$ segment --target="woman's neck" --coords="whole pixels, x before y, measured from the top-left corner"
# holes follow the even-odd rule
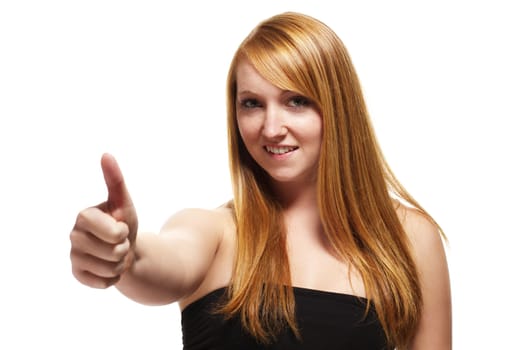
[[[289,228],[297,228],[301,227],[310,232],[316,232],[321,233],[322,227],[317,199],[317,191],[316,182],[306,185],[304,183],[300,184],[288,183],[274,183],[273,190],[282,206],[286,223]]]
[[[273,182],[272,185],[273,191],[285,211],[290,210],[295,210],[295,208],[300,208],[317,207],[317,190],[315,182],[308,183],[280,182]]]

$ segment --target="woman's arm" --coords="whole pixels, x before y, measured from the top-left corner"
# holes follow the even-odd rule
[[[123,294],[140,303],[154,305],[170,303],[181,299],[193,293],[203,281],[213,262],[220,244],[225,225],[225,214],[219,210],[187,209],[176,214],[168,220],[159,234],[138,234],[134,251],[134,262],[131,266],[121,277],[116,286]]]
[[[226,218],[223,210],[210,210],[190,209],[181,211],[168,220],[159,234],[137,234],[138,221],[134,206],[117,163],[113,157],[107,154],[102,157],[101,164],[108,191],[108,199],[99,205],[85,209],[78,214],[74,227],[70,233],[71,245],[71,259],[73,275],[82,283],[93,288],[105,288],[114,285],[124,294],[135,301],[146,304],[163,304],[172,302],[191,294],[202,282],[220,244],[224,230]]]
[[[415,261],[419,272],[423,299],[423,305],[421,319],[416,333],[410,347],[411,350],[452,350],[452,316],[450,283],[447,260],[442,238],[436,226],[421,214],[411,209],[406,209],[405,214],[401,219],[412,244]]]

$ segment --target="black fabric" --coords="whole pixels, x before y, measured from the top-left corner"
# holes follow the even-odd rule
[[[301,340],[297,340],[290,330],[283,332],[275,343],[264,345],[258,343],[242,329],[240,321],[236,318],[226,321],[222,316],[212,312],[217,304],[222,301],[226,294],[226,288],[217,289],[189,305],[183,310],[181,318],[184,350],[234,350],[238,349],[285,350],[303,349],[344,350],[391,350],[387,346],[384,332],[372,306],[365,319],[366,299],[355,296],[337,293],[294,287],[294,292],[296,303],[296,315],[301,334]]]

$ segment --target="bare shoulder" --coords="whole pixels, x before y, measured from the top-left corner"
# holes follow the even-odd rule
[[[440,350],[451,349],[452,339],[452,331],[451,327],[452,319],[450,282],[445,247],[445,240],[437,224],[417,209],[409,208],[399,203],[396,207],[398,215],[411,244],[414,259],[419,275],[423,300],[423,305],[420,323],[411,345],[410,349]]]
[[[168,218],[168,219],[162,227],[160,233],[165,234],[173,233],[182,229],[189,233],[200,233],[210,235],[216,235],[220,236],[233,225],[233,217],[231,208],[226,204],[219,207],[211,209],[201,208],[185,208],[178,211]]]
[[[430,249],[432,250],[437,248],[442,249],[444,248],[444,238],[440,231],[438,226],[429,218],[418,210],[404,205],[396,201],[396,211],[403,227],[414,249],[416,254],[421,250],[425,251],[425,250]]]
[[[440,283],[448,279],[448,271],[445,247],[445,240],[437,224],[419,210],[399,204],[397,207],[397,213],[411,245],[413,257],[420,274],[421,279],[423,284],[428,283],[433,279]]]

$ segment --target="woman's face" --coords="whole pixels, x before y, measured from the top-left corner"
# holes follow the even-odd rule
[[[322,138],[322,119],[316,106],[307,98],[295,92],[280,89],[263,78],[247,60],[241,60],[237,67],[236,74],[237,81],[236,112],[237,121],[242,139],[248,151],[255,161],[277,182],[302,182],[306,184],[315,182],[316,178]]]

